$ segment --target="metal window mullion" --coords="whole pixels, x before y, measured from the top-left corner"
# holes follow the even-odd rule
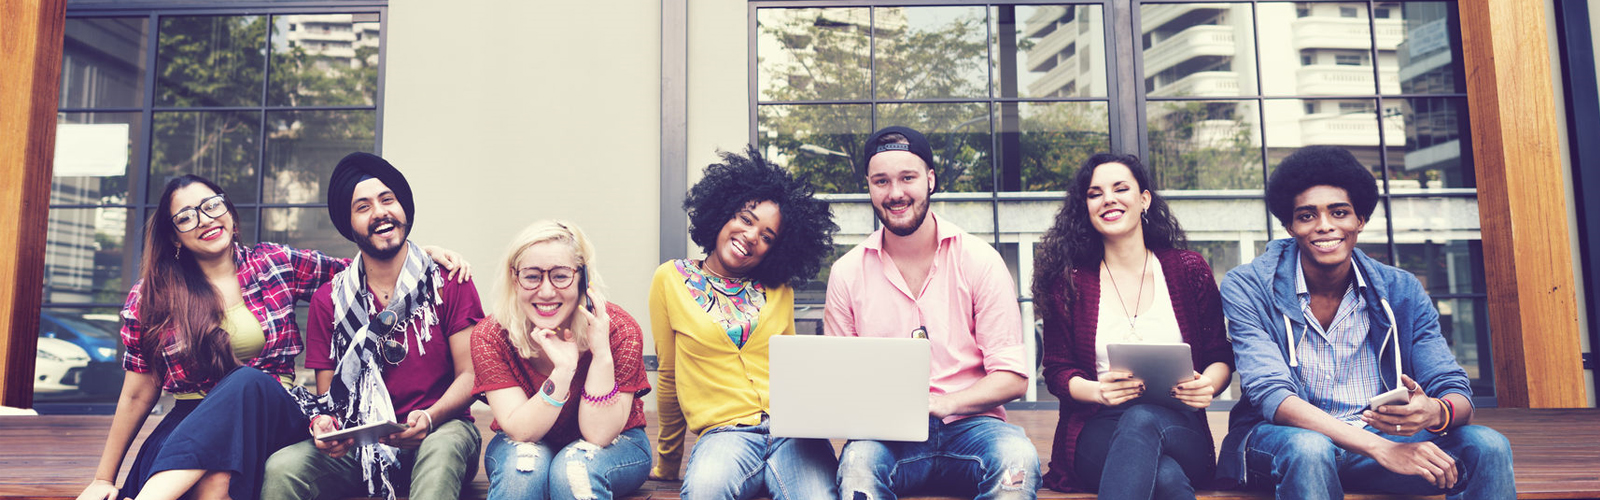
[[[991,230],[992,245],[997,251],[1000,247],[1000,226],[998,214],[999,199],[998,194],[1001,185],[999,157],[1000,147],[998,138],[1000,133],[996,124],[997,109],[994,100],[996,94],[994,85],[996,60],[994,51],[995,39],[994,26],[998,21],[992,17],[993,7],[985,5],[983,9],[986,21],[985,25],[986,33],[985,41],[986,65],[986,84],[988,101],[985,107],[989,126],[990,152],[988,159],[991,165],[991,182],[990,197],[992,225]]]
[[[1266,182],[1270,173],[1268,146],[1265,130],[1267,126],[1265,114],[1265,99],[1260,94],[1264,92],[1264,87],[1261,58],[1259,23],[1259,3],[1253,0],[1250,4],[1251,12],[1251,34],[1255,72],[1254,76],[1257,96],[1253,100],[1257,106],[1258,120],[1256,127],[1256,131],[1260,136],[1261,169],[1263,174],[1262,186],[1263,200],[1265,197]],[[1269,207],[1264,207],[1265,233],[1268,241],[1273,240],[1273,222],[1274,218]]]
[[[273,23],[276,14],[263,14],[266,20],[264,39],[264,48],[263,69],[259,104],[261,108],[258,112],[258,151],[255,200],[258,204],[264,201],[264,180],[267,163],[268,113],[265,108],[269,104],[271,75],[271,65],[273,57],[272,42]],[[258,208],[255,212],[255,219],[253,241],[258,242],[262,241],[262,211]]]
[[[132,222],[134,236],[133,241],[142,242],[148,229],[146,224],[141,222],[149,220],[150,205],[158,200],[149,200],[150,174],[153,162],[154,113],[156,78],[158,71],[159,36],[161,29],[161,14],[151,12],[148,17],[146,61],[144,71],[145,86],[140,119],[142,123],[139,142],[144,150],[138,159],[138,171],[127,198],[129,202],[143,201],[137,210],[138,216],[137,220]],[[123,282],[131,284],[136,281],[138,273],[138,265],[123,266],[122,273]],[[142,262],[143,244],[129,245],[125,244],[123,249],[133,248],[132,258],[125,261],[132,263]],[[131,191],[137,188],[137,194]]]
[[[388,27],[387,6],[378,8],[379,24],[379,36],[378,61],[376,89],[373,88],[375,113],[373,147],[374,154],[382,156],[382,137],[384,118],[384,90],[386,86],[386,55],[388,46],[387,39]]]
[[[1373,76],[1376,95],[1374,103],[1378,134],[1378,152],[1379,162],[1382,173],[1382,195],[1380,199],[1384,206],[1385,228],[1390,265],[1399,266],[1398,249],[1395,239],[1395,231],[1390,192],[1390,182],[1391,171],[1387,157],[1387,148],[1381,77],[1379,66],[1378,46],[1376,36],[1376,22],[1375,14],[1376,4],[1374,0],[1367,0],[1369,31],[1369,53],[1372,61],[1371,70]]]
[[[243,112],[266,111],[368,111],[379,109],[375,106],[277,106],[259,105],[257,106],[218,106],[156,107],[154,111],[161,112]],[[267,93],[264,86],[263,94]]]
[[[759,146],[759,57],[759,6],[753,3],[748,6],[747,15],[747,95],[749,123],[749,144]]]

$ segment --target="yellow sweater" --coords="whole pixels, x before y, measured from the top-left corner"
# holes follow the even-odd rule
[[[742,349],[736,347],[726,332],[691,296],[674,262],[668,261],[657,268],[652,281],[649,299],[651,329],[659,362],[657,390],[658,414],[661,427],[657,449],[660,459],[655,468],[669,477],[676,477],[681,462],[685,428],[699,434],[707,429],[730,425],[756,425],[770,408],[768,356],[769,340],[773,335],[794,335],[793,289],[787,286],[765,288],[765,305],[761,308],[755,328]]]

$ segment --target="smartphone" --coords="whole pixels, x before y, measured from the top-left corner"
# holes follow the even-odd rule
[[[594,303],[588,293],[588,275],[587,266],[581,266],[579,271],[578,284],[578,293],[580,297],[580,302],[589,312],[593,313],[595,309]]]
[[[1406,404],[1409,400],[1410,391],[1402,385],[1391,390],[1370,398],[1367,409],[1376,411],[1377,407],[1388,405]]]

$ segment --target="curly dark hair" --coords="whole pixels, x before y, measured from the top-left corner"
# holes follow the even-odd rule
[[[1333,146],[1308,146],[1297,151],[1284,159],[1270,177],[1266,188],[1266,202],[1271,213],[1286,227],[1291,224],[1294,210],[1294,200],[1299,194],[1312,187],[1325,185],[1345,189],[1359,217],[1364,221],[1369,219],[1375,210],[1379,197],[1377,181],[1371,172],[1346,149]]]
[[[762,260],[750,273],[750,277],[766,286],[801,286],[820,271],[823,259],[833,251],[832,238],[839,228],[833,221],[828,202],[814,198],[814,191],[805,176],[795,177],[781,167],[766,162],[754,146],[748,146],[743,156],[732,152],[719,152],[723,162],[706,166],[702,179],[690,189],[683,205],[690,221],[689,235],[708,254],[712,253],[720,231],[747,203],[771,201],[778,205],[782,218],[777,237]]]
[[[1077,297],[1070,274],[1074,268],[1086,269],[1097,268],[1104,254],[1102,235],[1093,225],[1087,207],[1086,194],[1095,170],[1103,164],[1117,163],[1127,166],[1140,189],[1151,191],[1151,201],[1143,228],[1144,245],[1151,250],[1187,247],[1186,235],[1164,199],[1157,193],[1146,168],[1136,156],[1110,153],[1098,153],[1085,160],[1066,189],[1065,200],[1052,225],[1042,238],[1035,255],[1032,291],[1036,300],[1049,301],[1049,297],[1060,297],[1061,302],[1043,304],[1035,310],[1047,318],[1057,310],[1066,310],[1066,305]]]

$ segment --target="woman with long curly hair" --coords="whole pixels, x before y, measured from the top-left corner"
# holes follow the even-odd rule
[[[650,476],[660,479],[676,479],[680,468],[685,429],[698,434],[680,493],[685,500],[746,498],[765,494],[781,500],[837,497],[837,460],[828,440],[770,437],[766,415],[769,410],[768,347],[772,335],[794,335],[794,289],[816,274],[832,248],[832,236],[837,230],[826,202],[814,198],[809,183],[765,162],[753,147],[744,156],[723,152],[721,162],[707,167],[701,180],[691,188],[683,205],[690,219],[690,237],[705,253],[704,260],[681,259],[665,262],[655,272],[650,291],[651,325],[660,364],[658,373],[659,459]]]
[[[1200,254],[1185,249],[1187,239],[1165,201],[1156,193],[1144,166],[1134,156],[1100,153],[1085,160],[1066,191],[1066,200],[1039,246],[1032,289],[1044,322],[1043,359],[1048,389],[1062,401],[1046,486],[1062,491],[1095,491],[1104,499],[1194,498],[1194,485],[1208,483],[1216,466],[1214,448],[1204,411],[1230,381],[1233,359],[1224,332],[1219,291],[1210,268]],[[1127,372],[1109,369],[1107,344],[1187,343],[1191,346],[1192,364],[1200,371],[1171,390],[1170,396],[1186,405],[1186,411],[1147,402],[1145,383]]]
[[[179,497],[253,499],[259,495],[265,459],[278,449],[308,437],[307,420],[286,389],[292,384],[295,357],[304,349],[294,307],[349,264],[349,260],[265,242],[249,247],[240,245],[237,209],[219,186],[200,176],[185,175],[169,180],[147,222],[139,280],[132,288],[122,312],[125,377],[110,431],[94,479],[79,496],[79,500],[174,499]],[[127,450],[164,390],[173,394],[176,402],[144,442],[121,489],[115,480]],[[462,269],[458,254],[429,250],[453,268]]]

